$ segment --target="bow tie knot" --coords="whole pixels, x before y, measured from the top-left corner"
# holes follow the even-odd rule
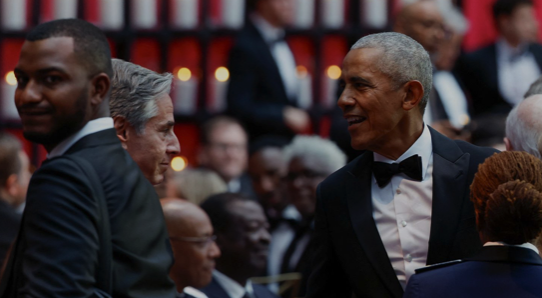
[[[422,170],[422,162],[421,157],[417,155],[413,155],[399,163],[392,163],[392,164],[381,162],[373,162],[372,168],[373,174],[378,184],[381,188],[388,184],[391,180],[394,175],[401,173],[403,173],[413,180],[419,181],[423,181]]]

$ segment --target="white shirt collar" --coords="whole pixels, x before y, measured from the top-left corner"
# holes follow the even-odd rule
[[[269,22],[259,15],[255,13],[250,15],[251,20],[266,42],[273,42],[284,37],[285,34],[283,29],[275,27],[269,23]]]
[[[518,245],[512,245],[502,242],[497,241],[495,242],[487,242],[483,245],[486,246],[504,246],[521,247],[533,250],[537,254],[539,254],[539,251],[536,246],[530,243],[525,243]]]
[[[82,138],[88,135],[107,129],[114,128],[114,123],[112,117],[103,117],[105,118],[100,118],[89,121],[83,128],[74,134],[69,137],[65,139],[60,143],[47,155],[47,160],[62,155],[78,141]]]
[[[527,50],[528,44],[524,43],[521,44],[516,47],[512,47],[507,41],[502,38],[501,38],[496,42],[496,46],[497,54],[498,55],[503,58],[509,58],[515,55],[519,55],[525,53]]]
[[[242,298],[248,291],[249,296],[253,295],[252,283],[248,280],[245,287],[243,287],[238,283],[232,279],[217,270],[213,270],[213,275],[217,281],[231,298]]]
[[[397,160],[392,160],[385,157],[377,153],[373,152],[374,156],[374,161],[380,162],[391,163],[398,163],[416,154],[422,158],[422,177],[425,177],[433,151],[432,150],[432,141],[430,132],[427,125],[424,124],[422,133],[420,136],[409,149],[402,154]]]

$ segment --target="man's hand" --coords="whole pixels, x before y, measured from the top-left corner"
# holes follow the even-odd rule
[[[293,107],[287,106],[283,111],[284,120],[286,125],[295,133],[301,133],[306,131],[309,129],[310,121],[309,115],[303,110]]]

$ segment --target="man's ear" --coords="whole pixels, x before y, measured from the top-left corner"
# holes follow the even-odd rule
[[[420,81],[413,80],[406,83],[403,87],[405,91],[406,95],[403,101],[403,109],[408,111],[414,108],[417,108],[422,99],[424,95],[424,89]]]
[[[513,145],[511,144],[510,140],[506,137],[504,137],[504,142],[506,149],[506,151],[514,151]]]
[[[96,106],[102,103],[106,98],[109,91],[110,85],[110,79],[108,75],[104,73],[100,73],[94,77],[91,81],[91,104]]]
[[[16,174],[12,174],[7,177],[4,187],[5,187],[6,192],[12,197],[16,197],[17,196],[18,188],[17,189],[18,175]]]
[[[114,122],[114,126],[117,134],[117,136],[121,142],[124,149],[127,149],[127,145],[126,142],[128,141],[130,137],[130,133],[128,129],[130,124],[128,122],[125,117],[119,116],[117,116],[113,118]]]

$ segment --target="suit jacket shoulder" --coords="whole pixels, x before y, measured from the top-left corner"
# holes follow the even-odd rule
[[[252,284],[253,288],[256,298],[276,298],[280,297],[270,291],[268,288],[262,285],[256,284]]]

